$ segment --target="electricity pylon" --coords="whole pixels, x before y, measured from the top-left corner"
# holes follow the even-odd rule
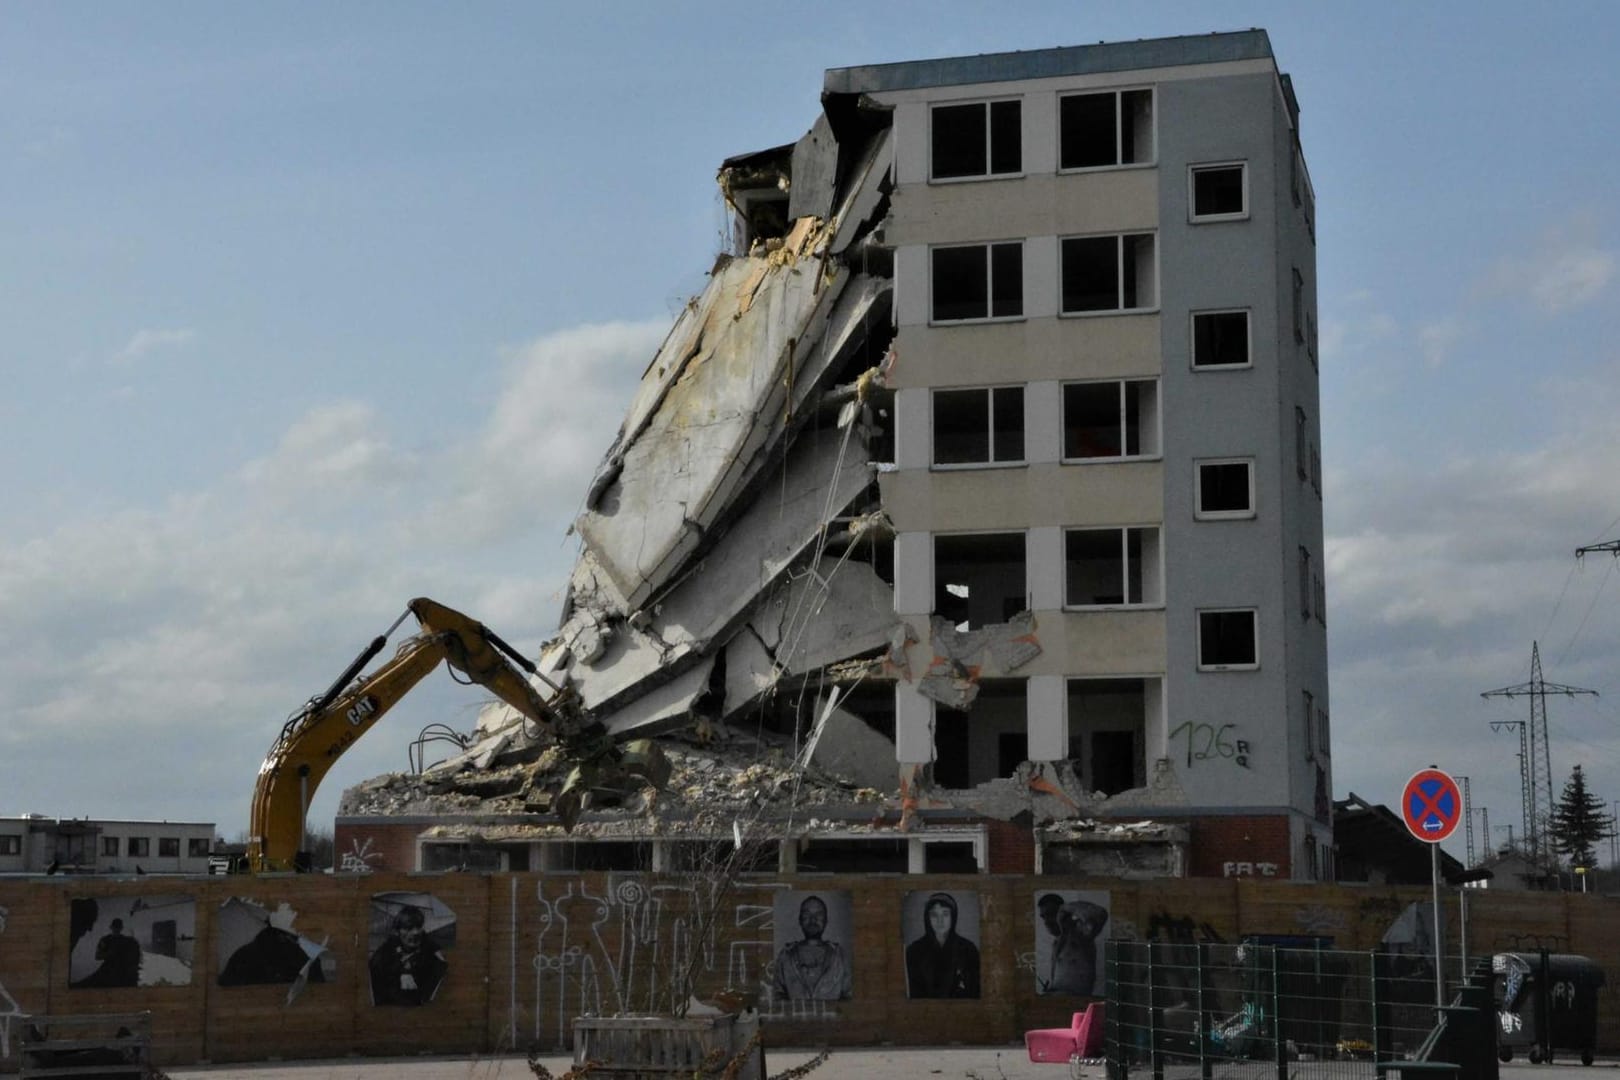
[[[1572,697],[1583,694],[1597,696],[1597,691],[1547,682],[1543,679],[1537,641],[1532,643],[1532,678],[1527,682],[1482,693],[1481,697],[1530,698],[1531,710],[1530,721],[1491,721],[1492,731],[1499,731],[1518,725],[1521,739],[1521,796],[1525,817],[1523,826],[1529,857],[1539,864],[1545,845],[1550,855],[1550,844],[1544,844],[1546,823],[1551,819],[1554,801],[1545,698],[1548,692]]]

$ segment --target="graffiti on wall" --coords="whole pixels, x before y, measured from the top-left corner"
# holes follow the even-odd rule
[[[535,981],[532,1026],[535,1039],[552,1039],[551,1045],[569,1045],[569,1017],[585,1014],[606,1015],[644,1011],[667,999],[673,986],[690,991],[682,972],[705,987],[722,977],[724,985],[757,995],[762,1016],[798,1019],[837,1018],[837,1002],[811,998],[781,998],[772,992],[776,940],[774,895],[786,886],[779,883],[731,884],[728,889],[742,898],[720,894],[724,886],[713,879],[649,884],[638,875],[609,875],[600,892],[585,880],[541,880],[537,887],[539,937],[532,963]],[[555,1031],[545,1031],[547,1013],[554,1015]]]
[[[195,900],[188,895],[78,897],[70,900],[69,978],[71,988],[93,988],[190,985],[195,943]]]
[[[1153,914],[1149,921],[1146,936],[1146,941],[1183,945],[1193,945],[1202,943],[1223,944],[1225,938],[1207,922],[1198,922],[1190,915],[1174,915],[1161,911]]]
[[[373,849],[374,837],[366,837],[363,842],[357,836],[350,839],[350,850],[342,854],[338,872],[366,874],[373,872],[372,863],[382,860],[382,852]]]
[[[1169,740],[1185,739],[1186,764],[1189,769],[1198,761],[1227,760],[1240,767],[1248,768],[1252,747],[1250,742],[1236,737],[1234,731],[1237,725],[1230,722],[1218,725],[1202,722],[1185,721],[1169,732]]]
[[[1278,863],[1266,861],[1228,861],[1223,864],[1223,876],[1228,878],[1237,877],[1276,877],[1280,868]]]

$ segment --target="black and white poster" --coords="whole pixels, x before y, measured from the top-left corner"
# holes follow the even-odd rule
[[[1105,891],[1040,890],[1035,893],[1035,960],[1037,993],[1100,996],[1103,992],[1102,963],[1103,948],[1109,934],[1110,894]]]
[[[775,952],[771,975],[773,999],[797,1001],[843,1001],[852,998],[852,959],[850,951],[852,924],[852,894],[848,891],[817,891],[783,890],[774,896],[773,907]]]
[[[369,941],[369,973],[373,1005],[421,1006],[432,1002],[443,985],[449,965],[444,951],[454,945],[457,925],[455,912],[429,893],[391,892],[372,896]]]
[[[284,902],[273,911],[251,900],[231,898],[222,905],[216,920],[219,966],[218,984],[223,987],[268,984],[290,984],[289,1001],[308,983],[331,982],[336,972],[336,960],[324,941],[317,942],[298,933],[295,927],[297,912]]]
[[[70,934],[69,981],[74,988],[190,985],[195,943],[196,907],[193,897],[174,895],[151,896],[108,896],[70,900]]]
[[[936,998],[976,999],[980,997],[980,910],[978,894],[971,892],[915,891],[907,894],[903,902],[902,919],[908,997],[913,999]]]

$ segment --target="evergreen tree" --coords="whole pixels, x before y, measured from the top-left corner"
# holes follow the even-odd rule
[[[1550,819],[1550,831],[1555,849],[1561,854],[1569,857],[1573,866],[1595,867],[1597,863],[1595,848],[1598,842],[1612,836],[1615,822],[1604,811],[1605,803],[1588,790],[1581,765],[1576,764]]]

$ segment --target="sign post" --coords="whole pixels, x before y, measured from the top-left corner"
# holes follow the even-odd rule
[[[1459,786],[1449,774],[1432,765],[1413,774],[1405,785],[1401,800],[1402,816],[1409,830],[1415,838],[1430,845],[1433,902],[1436,996],[1436,1006],[1444,1006],[1443,943],[1441,928],[1439,890],[1440,876],[1439,845],[1456,829],[1462,812],[1463,802]]]

